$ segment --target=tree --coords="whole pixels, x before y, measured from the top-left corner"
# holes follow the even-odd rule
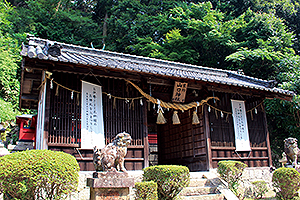
[[[25,5],[16,8],[17,13],[14,17],[13,22],[14,32],[23,32],[30,33],[38,37],[44,38],[56,41],[86,46],[91,46],[91,43],[98,48],[102,46],[101,41],[101,37],[99,37],[100,27],[92,19],[91,7],[93,7],[92,3],[88,4],[88,2],[83,3],[82,1],[56,0],[47,1],[45,0],[28,0]]]
[[[226,60],[231,62],[230,69],[244,69],[245,74],[264,79],[276,79],[276,77],[282,71],[278,64],[284,58],[288,55],[296,53],[292,50],[293,40],[293,33],[288,31],[287,27],[282,20],[276,17],[272,14],[261,13],[255,13],[249,10],[238,18],[243,21],[242,26],[238,27],[234,32],[234,37],[239,44],[237,51],[227,56]]]
[[[19,92],[18,69],[19,68],[17,63],[21,61],[21,57],[19,54],[19,50],[20,46],[17,39],[14,38],[14,36],[17,38],[21,38],[22,34],[14,34],[11,30],[12,24],[8,19],[10,15],[13,11],[13,8],[8,3],[4,2],[0,2],[0,11],[1,15],[0,28],[0,96],[6,101],[10,101],[13,105],[17,105],[18,101]]]

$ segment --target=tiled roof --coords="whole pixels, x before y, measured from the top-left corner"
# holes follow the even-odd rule
[[[272,87],[271,83],[267,81],[247,76],[234,71],[224,70],[199,66],[151,58],[125,54],[90,48],[56,42],[34,37],[29,37],[29,41],[28,45],[23,45],[21,55],[26,57],[39,59],[86,65],[120,69],[121,70],[131,70],[135,72],[140,72],[160,75],[165,76],[177,77],[214,83],[237,86],[247,88],[266,91],[292,96],[294,93],[290,91]],[[56,43],[60,49],[60,54],[52,56],[50,54],[50,48],[55,46]]]

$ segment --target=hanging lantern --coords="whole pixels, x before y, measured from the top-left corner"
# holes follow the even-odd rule
[[[255,114],[257,114],[257,108],[253,109],[255,110]]]
[[[75,91],[71,91],[71,98],[73,101],[74,92]]]
[[[222,119],[224,116],[223,112],[222,113],[222,110],[220,114]]]
[[[208,106],[208,112],[211,112],[211,108],[212,107]]]
[[[173,117],[172,118],[173,124],[180,124],[180,122],[177,112],[178,114],[178,111],[174,111],[173,113]]]

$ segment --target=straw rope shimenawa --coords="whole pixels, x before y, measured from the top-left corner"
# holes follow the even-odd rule
[[[128,80],[125,81],[129,83],[134,87],[146,98],[151,102],[155,104],[159,104],[161,107],[174,109],[176,110],[180,110],[185,111],[195,107],[200,106],[206,103],[211,99],[214,99],[219,100],[219,98],[217,97],[209,97],[204,100],[201,100],[201,101],[197,103],[198,102],[192,102],[187,104],[169,103],[156,99],[152,97],[144,92],[136,85],[130,81]]]

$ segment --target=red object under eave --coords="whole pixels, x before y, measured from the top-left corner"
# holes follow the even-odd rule
[[[35,145],[36,139],[36,123],[37,115],[22,115],[16,117],[16,123],[19,124],[20,129],[19,134],[19,141],[26,141],[30,142],[33,141]]]
[[[149,144],[157,144],[157,134],[155,133],[150,133],[149,132],[148,137]]]

